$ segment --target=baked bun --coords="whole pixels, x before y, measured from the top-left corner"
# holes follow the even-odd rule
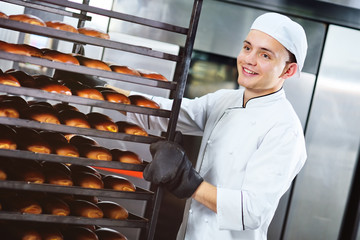
[[[18,118],[20,117],[20,110],[18,109],[16,104],[13,103],[15,102],[9,101],[1,101],[0,104],[0,117]]]
[[[51,145],[55,143],[60,143],[58,142],[66,143],[68,142],[64,135],[62,133],[50,131],[40,131],[39,133],[41,137],[45,140]]]
[[[6,167],[5,167],[0,164],[0,180],[6,180],[7,178]],[[1,201],[0,203],[0,211],[1,209]]]
[[[107,148],[101,146],[85,144],[84,144],[76,146],[79,148],[80,156],[87,158],[93,159],[95,160],[112,161],[112,156],[110,152]]]
[[[147,132],[141,127],[135,124],[123,121],[118,121],[116,123],[118,127],[118,132],[134,135],[147,136],[148,136]]]
[[[14,150],[18,148],[17,147],[16,138],[17,138],[15,130],[9,126],[0,124],[0,149],[10,149]]]
[[[62,53],[58,51],[54,50],[45,49],[44,51],[43,49],[43,54],[42,58],[44,58],[53,61],[67,63],[76,65],[80,65],[79,61],[73,56],[70,54]]]
[[[78,227],[73,226],[66,229],[63,234],[64,234],[64,239],[75,240],[99,240],[99,239],[95,233],[91,230],[85,227]]]
[[[13,76],[7,73],[4,73],[0,74],[0,84],[2,84],[12,86],[19,87],[21,86],[19,81]]]
[[[32,198],[25,195],[20,195],[10,200],[9,206],[10,208],[9,210],[18,212],[22,213],[33,214],[41,214],[42,212],[42,208],[38,201]]]
[[[15,77],[18,81],[22,87],[36,88],[37,84],[34,78],[30,75],[22,71],[12,70],[14,69],[5,72]]]
[[[13,44],[2,41],[0,41],[0,50],[3,51],[15,54],[23,55],[27,56],[31,56],[29,50],[24,46],[17,44]]]
[[[17,21],[19,21],[35,25],[43,26],[45,27],[46,25],[44,21],[38,17],[28,14],[19,14],[15,15],[9,15],[9,19]]]
[[[90,202],[83,200],[75,200],[70,203],[71,215],[76,216],[90,218],[101,218],[103,217],[103,213],[101,209],[96,205]]]
[[[87,27],[81,27],[83,28],[78,28],[78,32],[81,34],[83,34],[89,36],[96,37],[104,39],[110,39],[110,38],[109,34],[106,33],[100,30]]]
[[[30,56],[35,57],[41,57],[43,56],[43,52],[39,49],[36,47],[26,44],[17,44],[20,46],[26,49],[30,55]]]
[[[81,97],[93,99],[98,100],[104,100],[104,98],[102,94],[97,90],[79,82],[74,80],[68,79],[66,80],[59,80],[62,82],[69,88],[71,89],[73,95],[75,95]]]
[[[90,166],[79,165],[75,164],[71,164],[69,167],[73,175],[76,175],[83,172],[90,173],[95,175],[100,178],[102,177],[100,173],[94,168]]]
[[[0,96],[0,101],[2,102],[7,101],[11,101],[20,111],[24,110],[28,108],[28,102],[21,97],[17,96],[1,95]]]
[[[136,189],[135,185],[127,179],[126,178],[114,175],[107,175],[102,178],[102,179],[104,183],[104,188],[108,189],[112,189],[122,191],[129,191],[134,192]]]
[[[139,164],[143,163],[143,161],[136,153],[129,151],[123,151],[119,149],[113,149],[109,151],[111,152],[113,161],[118,161],[124,163],[135,164]]]
[[[75,199],[79,200],[83,200],[96,204],[99,202],[99,198],[98,200],[97,196],[81,195],[77,195],[76,194]]]
[[[59,112],[59,118],[62,124],[64,124],[68,126],[78,127],[85,128],[91,128],[91,126],[87,119],[86,115],[83,113],[78,111],[72,110],[64,110]]]
[[[74,106],[71,105],[67,103],[58,103],[54,105],[53,104],[53,109],[54,107],[55,111],[59,112],[63,110],[72,110],[79,111],[79,109]]]
[[[28,227],[20,226],[15,228],[14,228],[11,234],[12,234],[10,239],[14,239],[29,240],[43,240],[38,230],[34,228]]]
[[[67,175],[71,175],[71,171],[69,167],[66,164],[58,162],[53,162],[45,161],[42,163],[42,167],[45,172],[49,172],[54,170],[56,171],[60,171]]]
[[[76,57],[80,64],[80,65],[101,70],[111,71],[111,69],[107,64],[100,60],[93,59],[78,55],[74,57]]]
[[[17,134],[17,140],[16,140],[19,149],[24,150],[30,151],[38,153],[43,153],[50,154],[51,152],[51,148],[47,142],[42,139],[38,132],[32,129],[23,127],[16,127],[15,130]]]
[[[98,203],[97,202],[97,206],[103,211],[104,215],[105,218],[116,219],[127,219],[129,215],[128,211],[123,207],[119,204],[111,201],[102,201]]]
[[[44,170],[44,171],[46,178],[46,182],[50,184],[52,184],[64,186],[73,186],[73,182],[71,177],[70,174],[65,173],[64,171],[52,168],[47,168],[49,169]]]
[[[11,173],[11,177],[15,180],[41,184],[45,182],[45,176],[42,170],[42,166],[37,161],[33,160],[20,160],[14,162],[12,168]]]
[[[38,229],[41,236],[42,240],[64,240],[63,234],[61,232],[58,228],[54,227],[46,226],[47,227],[42,227]]]
[[[73,180],[75,185],[78,186],[85,188],[102,189],[104,184],[103,183],[101,177],[98,176],[92,173],[86,172],[76,172],[76,174],[73,173],[72,176]]]
[[[73,145],[69,143],[58,142],[51,145],[52,148],[55,155],[56,154],[61,156],[74,157],[79,157],[80,155],[78,149]]]
[[[39,86],[39,89],[43,90],[48,92],[61,94],[66,95],[72,95],[72,94],[71,90],[67,87],[59,83],[55,82],[50,82],[52,83],[45,84],[41,86]]]
[[[87,114],[87,118],[92,127],[98,130],[108,131],[113,132],[118,132],[118,127],[113,121],[111,118],[104,114],[96,112],[92,112]]]
[[[62,216],[66,216],[70,215],[70,208],[68,204],[66,202],[59,198],[55,196],[48,196],[44,199],[42,199],[41,204],[44,213],[53,215]]]
[[[130,95],[129,98],[131,102],[132,105],[134,105],[138,106],[151,108],[160,109],[160,106],[155,102],[143,96],[139,95]]]
[[[48,21],[44,23],[47,25],[45,26],[60,30],[76,33],[78,33],[78,30],[74,27],[70,25],[63,22],[57,21]]]
[[[57,114],[52,107],[45,106],[43,105],[37,104],[31,106],[26,110],[22,112],[22,118],[33,120],[44,123],[60,124],[60,121],[57,115]]]
[[[98,236],[99,240],[127,240],[127,239],[124,235],[117,231],[113,229],[108,228],[104,228],[102,227],[100,228],[99,228],[94,231],[97,236]]]
[[[69,142],[74,145],[77,146],[84,144],[93,145],[100,145],[92,138],[87,136],[81,135],[75,135],[70,138]]]
[[[123,74],[125,74],[137,76],[141,76],[141,74],[136,70],[127,66],[113,65],[110,66],[110,67],[112,71]]]
[[[141,75],[142,77],[152,79],[164,81],[168,81],[169,80],[162,75],[156,72],[146,70],[142,69],[138,69],[138,71]]]
[[[105,90],[101,91],[102,96],[103,94],[104,99],[110,102],[120,103],[125,104],[130,104],[130,101],[128,97],[123,94],[116,92],[112,90]]]
[[[3,18],[8,19],[9,18],[8,15],[4,14],[6,13],[0,12],[0,18]]]

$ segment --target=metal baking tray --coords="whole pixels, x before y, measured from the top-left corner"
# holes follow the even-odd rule
[[[127,14],[112,11],[87,5],[64,0],[37,0],[40,2],[44,2],[60,6],[72,8],[101,15],[106,16],[117,19],[130,22],[147,26],[160,29],[177,33],[187,35],[189,30],[186,28],[165,23],[156,21],[135,16]]]
[[[103,131],[95,129],[91,129],[76,127],[67,126],[62,124],[55,124],[43,123],[31,120],[4,117],[0,117],[0,124],[5,124],[5,125],[26,127],[30,128],[43,130],[54,131],[65,133],[74,134],[84,135],[97,137],[111,139],[126,141],[142,143],[146,143],[148,144],[164,139],[163,137],[153,136],[151,135],[147,136],[129,135],[131,134],[109,132],[107,131]]]
[[[101,218],[90,218],[70,216],[60,216],[45,214],[25,214],[14,212],[0,211],[0,220],[15,220],[36,222],[49,223],[73,224],[88,225],[98,225],[103,227],[106,226],[120,227],[141,228],[146,228],[149,222],[147,219],[139,217],[133,214],[129,214],[129,218],[125,220],[120,220]]]
[[[132,45],[124,43],[89,36],[82,34],[59,30],[53,28],[40,26],[3,18],[0,18],[0,27],[13,30],[20,31],[26,33],[35,34],[59,39],[82,44],[90,44],[128,52],[167,60],[174,61],[178,61],[179,57],[178,56],[153,50],[150,48],[139,46]]]
[[[0,59],[4,59],[9,60],[26,63],[29,63],[51,68],[72,72],[102,77],[130,83],[139,84],[145,86],[155,87],[173,90],[176,88],[176,82],[170,81],[164,81],[146,78],[130,75],[118,73],[110,71],[100,70],[83,66],[52,61],[46,59],[16,54],[0,51]],[[0,22],[2,20],[0,17]]]
[[[144,162],[143,164],[133,164],[125,163],[114,161],[109,161],[97,160],[81,157],[72,157],[62,156],[54,154],[48,154],[36,153],[29,151],[20,150],[16,150],[0,149],[0,156],[7,157],[25,159],[37,160],[42,161],[57,162],[89,166],[107,168],[116,169],[136,171],[143,171],[148,162]]]
[[[67,16],[77,18],[83,20],[91,21],[92,17],[65,10],[58,7],[51,7],[48,5],[41,4],[34,2],[25,1],[17,0],[2,0],[3,2],[7,2],[9,3],[18,5],[35,9],[52,13],[58,14],[63,16]]]
[[[42,183],[44,184],[30,183],[22,181],[18,181],[2,180],[0,183],[0,189],[7,189],[27,191],[46,192],[56,193],[69,194],[89,196],[98,196],[103,197],[118,198],[140,200],[151,200],[154,196],[153,192],[148,191],[137,186],[135,192],[120,191],[109,189],[98,189],[84,188],[76,186],[63,186],[52,184]]]
[[[85,98],[73,95],[72,96],[61,94],[53,93],[37,89],[28,88],[24,87],[17,87],[6,85],[0,84],[0,93],[5,92],[9,94],[29,96],[30,97],[34,97],[38,99],[53,100],[77,104],[102,108],[110,109],[118,111],[132,112],[137,113],[162,117],[169,118],[171,114],[171,111],[167,110],[149,108],[137,106],[129,104],[114,103],[112,102]]]

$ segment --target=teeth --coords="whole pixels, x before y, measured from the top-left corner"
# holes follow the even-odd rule
[[[247,73],[251,74],[255,74],[255,72],[249,70],[245,68],[244,67],[244,71]]]

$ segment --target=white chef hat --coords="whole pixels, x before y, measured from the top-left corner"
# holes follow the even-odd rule
[[[295,56],[297,62],[298,68],[296,75],[299,76],[301,71],[303,67],[306,56],[307,50],[307,40],[305,32],[301,25],[293,21],[289,17],[276,13],[266,13],[260,16],[252,23],[251,29],[258,30],[265,33],[269,35],[278,41],[288,50]]]

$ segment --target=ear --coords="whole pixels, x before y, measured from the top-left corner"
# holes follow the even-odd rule
[[[280,77],[284,79],[290,78],[290,77],[294,76],[298,69],[298,67],[296,63],[287,63],[283,71],[283,72]]]

